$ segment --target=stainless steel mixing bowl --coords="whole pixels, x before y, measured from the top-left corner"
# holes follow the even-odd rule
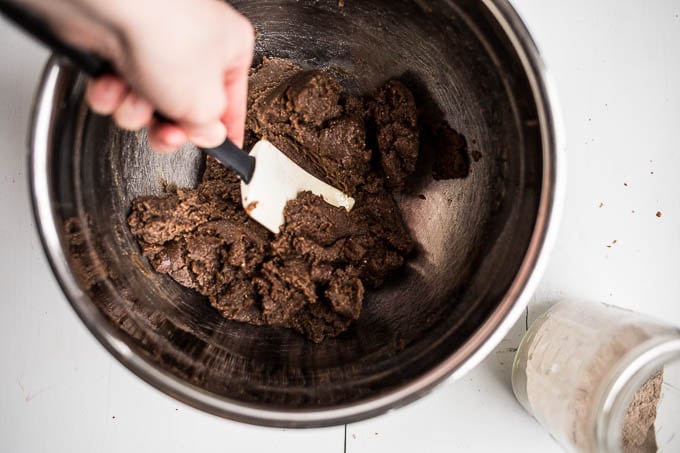
[[[253,20],[258,32],[257,55],[288,57],[310,66],[332,67],[343,76],[348,91],[367,92],[389,78],[400,78],[415,91],[423,123],[445,119],[466,136],[470,149],[482,153],[466,180],[432,181],[426,157],[409,193],[398,200],[408,225],[419,245],[417,253],[404,270],[379,291],[368,294],[360,320],[345,334],[317,345],[288,330],[252,326],[224,320],[204,299],[154,271],[142,256],[125,223],[133,197],[144,194],[161,194],[165,185],[192,186],[200,175],[201,155],[190,147],[170,157],[152,153],[147,147],[143,134],[121,132],[107,119],[90,114],[82,103],[83,77],[54,59],[47,66],[37,99],[31,141],[31,182],[37,223],[53,270],[70,302],[87,327],[112,354],[141,378],[172,396],[208,412],[246,422],[280,426],[321,426],[364,419],[414,400],[451,374],[458,377],[478,363],[498,342],[522,313],[544,263],[559,200],[558,149],[551,101],[538,51],[517,15],[505,0],[346,0],[341,8],[336,0],[234,0],[232,4]]]

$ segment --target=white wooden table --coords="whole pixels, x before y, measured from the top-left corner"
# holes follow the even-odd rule
[[[114,361],[83,327],[61,293],[47,265],[34,228],[28,197],[25,137],[32,97],[47,52],[0,20],[0,213],[0,417],[0,452],[119,452],[123,451],[202,452],[412,452],[423,449],[429,452],[547,452],[560,450],[548,434],[519,407],[511,392],[509,378],[512,355],[525,327],[524,319],[478,368],[460,381],[444,383],[433,393],[410,406],[370,421],[327,429],[298,431],[258,428],[219,419],[187,407],[151,388]],[[644,311],[680,326],[680,1],[598,0],[515,0],[548,63],[560,97],[567,140],[568,183],[563,222],[550,264],[528,313],[531,320],[548,302],[570,296],[604,301]]]

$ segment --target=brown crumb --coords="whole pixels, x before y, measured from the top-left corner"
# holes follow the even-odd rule
[[[343,8],[345,3],[344,0],[338,0],[338,6],[339,8]]]
[[[604,204],[605,203],[601,202],[600,201],[599,208],[603,208]]]
[[[470,155],[474,162],[478,162],[482,158],[482,154],[480,151],[476,150],[472,150],[470,153]]]
[[[424,194],[420,194],[419,196],[418,194],[418,198],[423,199],[421,200],[425,200],[427,199],[425,195]]]
[[[356,440],[357,438],[356,434],[352,434],[352,438]]]
[[[164,178],[160,177],[160,182],[163,192],[167,193],[171,193],[176,191],[177,189],[177,185],[173,183],[168,181]]]
[[[624,186],[627,187],[628,187],[628,183],[624,182]]]
[[[661,211],[657,211],[656,216],[657,218],[661,218],[663,214],[662,213]]]
[[[255,209],[256,209],[259,203],[259,201],[254,201],[252,202],[251,202],[246,206],[245,210],[249,216]]]

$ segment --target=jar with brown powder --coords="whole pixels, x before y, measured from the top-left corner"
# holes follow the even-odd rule
[[[555,305],[533,323],[521,343],[513,365],[512,383],[515,394],[522,405],[569,451],[642,453],[661,451],[680,452],[680,329],[627,310],[599,303],[564,301]]]

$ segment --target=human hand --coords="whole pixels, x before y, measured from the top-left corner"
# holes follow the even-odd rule
[[[121,128],[135,131],[148,125],[149,141],[152,148],[161,152],[173,151],[188,140],[200,147],[213,147],[221,144],[227,136],[239,146],[243,145],[246,110],[248,72],[252,62],[254,42],[254,31],[249,21],[226,3],[213,0],[117,0],[113,2],[102,0],[24,0],[37,11],[44,14],[55,32],[71,45],[90,51],[112,62],[119,76],[105,76],[88,81],[85,99],[95,113],[110,115]],[[154,109],[175,122],[163,123],[152,118]]]

